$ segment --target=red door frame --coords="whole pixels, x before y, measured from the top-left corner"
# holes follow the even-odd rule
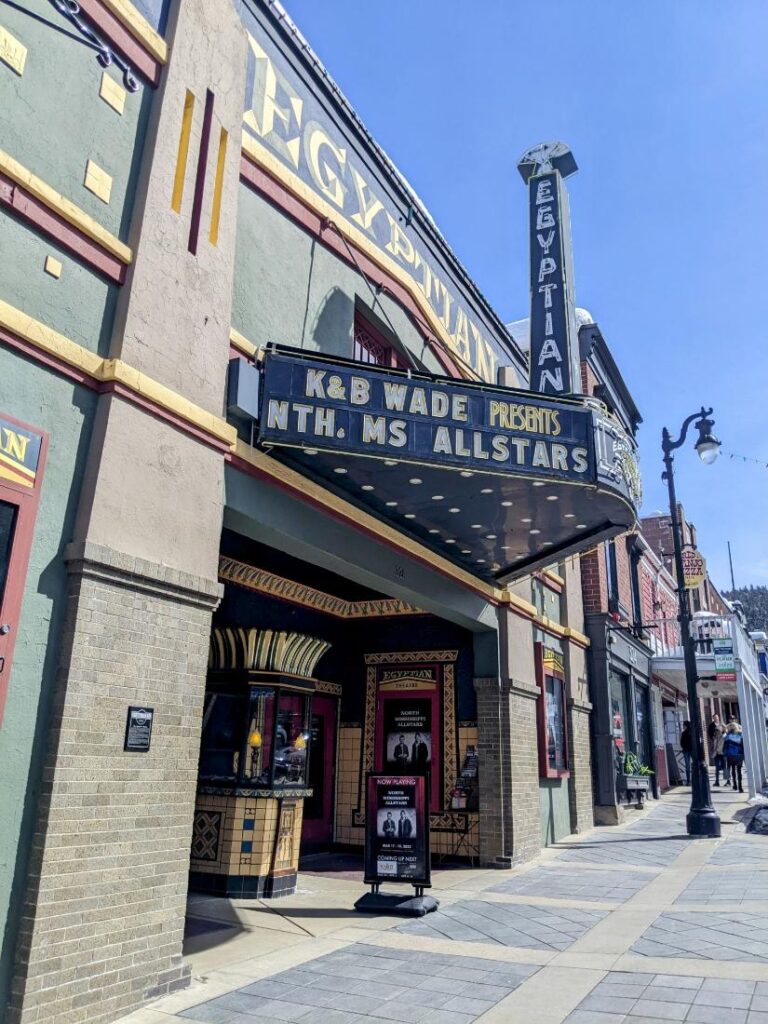
[[[0,476],[0,500],[16,506],[16,518],[4,593],[0,597],[0,627],[7,625],[11,627],[8,633],[0,636],[0,725],[2,721],[9,686],[13,654],[16,637],[19,631],[19,618],[23,598],[48,446],[48,434],[32,426],[3,413],[0,417],[0,455],[4,452],[4,425],[9,424],[28,434],[40,439],[40,449],[38,459],[28,483],[21,482],[22,476],[18,473],[19,481],[11,479],[6,474],[14,471],[7,457],[4,461],[9,468]]]
[[[382,692],[380,681],[377,685],[375,736],[375,767],[377,772],[386,771],[384,755],[384,702],[392,700],[404,701],[410,699],[430,699],[432,705],[430,780],[430,808],[433,812],[442,806],[441,787],[442,741],[442,676],[439,666],[435,665],[435,682],[432,688],[416,689],[401,691]],[[405,672],[409,666],[402,666]],[[425,667],[420,663],[418,667]]]
[[[312,846],[320,846],[325,843],[332,844],[334,839],[336,757],[337,747],[339,698],[324,694],[315,694],[312,699],[312,715],[319,714],[324,716],[323,739],[323,751],[313,749],[309,752],[311,760],[321,756],[323,767],[323,813],[321,818],[313,819],[304,818],[302,829],[302,842]]]

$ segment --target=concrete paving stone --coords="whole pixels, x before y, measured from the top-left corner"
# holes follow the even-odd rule
[[[750,1007],[751,1010],[755,1011],[768,1012],[768,996],[760,995],[754,995]]]
[[[421,1020],[421,1024],[471,1024],[475,1019],[475,1015],[465,1013],[458,1011],[451,1011],[441,1009],[429,1011],[431,1012]]]
[[[756,996],[768,996],[768,981],[763,982],[757,982],[755,993]]]
[[[378,983],[365,980],[359,982],[353,992],[360,992],[370,997],[385,1000],[402,997],[409,998],[413,989],[393,984],[389,985],[384,982]]]
[[[241,989],[239,991],[248,995],[262,996],[266,998],[285,999],[288,993],[293,993],[301,991],[300,987],[272,978],[256,982]]]
[[[591,995],[601,995],[637,999],[646,991],[647,984],[642,983],[637,985],[631,984],[619,984],[621,983],[607,984],[602,980],[593,990]]]
[[[629,1012],[630,1016],[646,1016],[668,1021],[683,1021],[688,1011],[688,1004],[682,1004],[659,1000],[651,998],[647,993],[636,1001]]]
[[[685,1023],[698,1024],[746,1024],[747,1011],[742,1009],[734,1009],[715,1006],[693,1005],[689,1011]]]
[[[329,1008],[323,1008],[314,1011],[311,1018],[311,1024],[357,1024],[367,1019],[357,1013]]]
[[[443,1009],[450,1011],[472,1014],[478,1016],[490,1009],[498,1000],[485,1000],[472,998],[462,995],[452,997],[445,1005]]]
[[[755,1010],[749,1010],[747,1017],[747,1024],[768,1024],[768,1012],[762,1012]]]
[[[460,996],[483,1001],[490,1001],[494,1003],[504,998],[518,986],[519,982],[512,985],[499,985],[471,982],[459,993]]]
[[[593,992],[585,999],[580,1003],[580,1008],[586,1010],[593,1010],[604,1012],[623,1014],[629,1013],[636,1001],[638,997],[624,997],[617,995],[606,995]]]
[[[410,1003],[414,1005],[437,1009],[441,1008],[451,999],[455,997],[453,993],[440,992],[423,989],[408,989],[407,997]]]
[[[235,1011],[221,1006],[215,1006],[210,1002],[206,1002],[179,1013],[179,1016],[206,1024],[231,1024],[235,1016]]]
[[[392,1002],[378,998],[370,998],[361,993],[339,995],[335,1001],[335,1008],[356,1012],[364,1016],[369,1015],[384,1016],[394,1021],[401,1021],[407,1024],[416,1024],[424,1014],[426,1008],[410,1003],[406,1003],[402,1000]]]
[[[620,1014],[576,1009],[569,1014],[565,1019],[564,1024],[621,1024],[625,1019],[625,1014]]]
[[[450,965],[440,969],[439,974],[443,975],[447,975],[457,980],[484,982],[494,972],[490,969],[469,968],[456,965]]]
[[[462,993],[469,983],[462,980],[454,979],[447,977],[438,976],[425,978],[418,987],[420,989],[441,992],[453,995],[458,995]]]
[[[706,1005],[718,1007],[725,1007],[731,1009],[748,1009],[751,1001],[751,993],[744,992],[722,991],[716,991],[703,989],[695,996],[694,1005]]]
[[[261,1019],[263,1017],[270,1017],[276,1020],[291,1022],[300,1020],[313,1012],[313,1008],[305,1004],[290,1003],[280,1000],[262,999],[261,997],[245,995],[239,992],[235,992],[217,998],[213,1002],[219,1006]]]
[[[600,983],[601,985],[620,984],[641,984],[646,985],[651,984],[655,976],[651,974],[647,974],[628,972],[609,972]]]
[[[646,995],[654,1000],[669,1002],[690,1004],[697,990],[688,988],[684,988],[676,986],[664,986],[658,985],[646,990]]]
[[[624,902],[650,882],[652,875],[606,869],[592,878],[585,878],[583,871],[552,866],[536,868],[493,887],[488,891],[506,894],[519,894],[557,898],[602,901]]]
[[[727,992],[741,993],[751,995],[755,995],[756,982],[748,980],[733,979],[725,978],[708,978],[703,981],[701,993],[712,992],[720,993]]]

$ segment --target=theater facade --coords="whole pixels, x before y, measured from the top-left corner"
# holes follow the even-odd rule
[[[28,1024],[107,1021],[189,980],[181,949],[187,891],[275,899],[293,891],[300,859],[363,848],[366,774],[374,770],[428,772],[432,856],[502,869],[536,855],[542,845],[592,825],[588,687],[579,554],[634,525],[638,493],[634,441],[604,403],[583,394],[530,391],[528,360],[445,242],[422,203],[370,135],[280,6],[268,0],[202,2],[87,0],[75,16],[34,0],[34,14],[4,6],[1,74],[14,100],[0,158],[0,245],[16,255],[0,271],[0,723],[3,958],[0,985],[11,1020]]]

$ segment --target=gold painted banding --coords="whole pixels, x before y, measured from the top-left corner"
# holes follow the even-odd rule
[[[28,191],[51,210],[126,265],[132,262],[133,255],[131,249],[89,215],[22,165],[8,154],[0,149],[0,170],[10,178]]]
[[[163,64],[167,63],[168,52],[167,43],[156,31],[147,20],[129,0],[101,0],[101,2],[110,12],[159,63]]]
[[[232,346],[251,358],[255,358],[259,348],[251,342],[233,327],[231,327],[229,338]]]

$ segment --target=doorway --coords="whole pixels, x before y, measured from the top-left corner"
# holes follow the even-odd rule
[[[316,694],[312,698],[310,763],[307,783],[313,795],[304,799],[301,853],[328,850],[334,841],[334,806],[338,705],[338,698]]]

